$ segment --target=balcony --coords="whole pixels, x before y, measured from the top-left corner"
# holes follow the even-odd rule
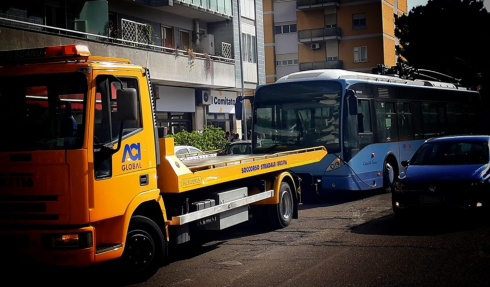
[[[152,79],[155,83],[190,87],[223,88],[235,87],[236,82],[235,75],[235,60],[231,58],[231,44],[223,43],[221,54],[228,57],[210,55],[205,53],[198,53],[191,50],[183,50],[149,44],[141,25],[129,22],[129,28],[124,31],[117,38],[49,26],[0,17],[0,24],[2,34],[5,38],[17,40],[3,43],[2,50],[9,50],[30,48],[42,46],[53,46],[77,43],[87,45],[92,54],[98,56],[105,56],[130,59],[131,63],[150,68]]]
[[[333,6],[337,6],[338,7],[340,3],[340,0],[297,0],[296,2],[297,6],[296,4],[298,10],[306,10],[321,9],[325,7]]]
[[[299,66],[300,71],[312,70],[323,69],[343,69],[343,63],[340,59],[335,61],[330,61],[312,62],[308,62],[300,63]]]
[[[298,33],[298,41],[301,43],[308,43],[319,42],[329,40],[340,40],[342,35],[341,30],[341,28],[337,27],[330,27],[328,28],[321,28],[305,30],[300,30]]]

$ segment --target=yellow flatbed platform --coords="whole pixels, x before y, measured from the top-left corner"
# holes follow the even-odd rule
[[[317,162],[327,154],[326,147],[316,147],[263,155],[256,155],[252,154],[246,155],[235,155],[219,156],[181,161],[173,153],[173,138],[160,139],[160,153],[162,158],[160,167],[158,169],[158,179],[161,192],[166,193],[179,193],[203,187],[224,183],[238,179],[271,173],[311,163]]]

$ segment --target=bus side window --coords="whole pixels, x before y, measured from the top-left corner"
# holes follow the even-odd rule
[[[394,107],[394,103],[390,102],[376,102],[376,107],[378,130],[378,138],[379,142],[389,142],[398,140],[398,132],[396,116]]]
[[[423,120],[421,102],[412,102],[411,105],[413,117],[413,127],[414,135],[415,139],[424,139],[423,122]]]
[[[410,109],[410,103],[406,102],[398,102],[397,105],[398,126],[399,128],[399,139],[402,140],[413,140],[414,137],[413,132],[412,115]]]
[[[358,105],[358,132],[361,133],[370,133],[372,132],[371,119],[371,112],[368,100],[359,100]]]

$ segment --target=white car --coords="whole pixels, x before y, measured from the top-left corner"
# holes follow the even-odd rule
[[[209,157],[216,156],[216,153],[207,153],[193,146],[182,145],[180,146],[175,146],[174,149],[174,153],[181,161],[193,159],[197,159]]]
[[[197,148],[192,146],[182,145],[180,146],[175,146],[174,148],[174,152],[176,156],[189,153],[199,152],[203,152],[201,150]]]

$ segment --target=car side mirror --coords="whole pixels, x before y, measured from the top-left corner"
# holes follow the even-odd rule
[[[402,161],[401,162],[401,166],[406,167],[408,166],[409,162],[410,161],[404,160]]]

